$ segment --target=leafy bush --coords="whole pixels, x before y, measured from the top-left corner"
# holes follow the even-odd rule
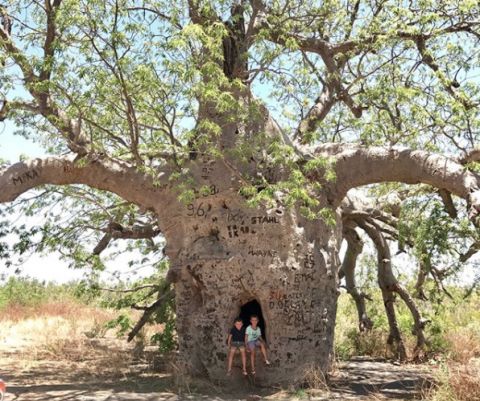
[[[0,287],[0,309],[14,305],[26,307],[34,307],[46,302],[74,298],[74,284],[59,285],[50,283],[48,284],[32,278],[26,277],[10,277],[6,283]]]
[[[424,316],[429,321],[425,328],[425,334],[427,341],[426,352],[428,357],[438,359],[451,359],[462,363],[471,358],[480,356],[480,294],[474,293],[466,299],[463,298],[463,290],[453,287],[448,290],[452,294],[453,299],[446,297],[440,302],[428,301],[419,302]],[[369,332],[359,333],[358,328],[357,314],[354,302],[348,294],[342,293],[339,299],[337,319],[335,347],[337,358],[342,359],[347,359],[355,355],[362,355],[376,357],[382,356],[386,357],[390,356],[386,343],[389,329],[380,293],[378,290],[370,294],[373,301],[367,301],[367,308],[369,316],[374,322],[374,328]],[[415,338],[412,333],[413,321],[410,312],[400,300],[396,305],[397,318],[407,350],[411,356],[415,345]]]

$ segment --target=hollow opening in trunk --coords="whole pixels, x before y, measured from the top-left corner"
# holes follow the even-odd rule
[[[250,324],[250,317],[253,315],[257,315],[259,319],[258,325],[260,328],[262,333],[262,337],[266,342],[266,326],[264,318],[262,312],[261,307],[257,300],[253,300],[246,303],[241,306],[239,315],[242,320],[245,328]]]

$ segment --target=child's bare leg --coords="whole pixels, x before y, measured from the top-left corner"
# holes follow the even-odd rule
[[[252,373],[256,372],[255,371],[255,348],[254,348],[252,349],[251,350],[251,365]]]
[[[242,362],[243,372],[246,373],[246,352],[245,348],[241,348],[240,350]]]
[[[262,354],[266,363],[268,363],[269,362],[267,358],[266,349],[265,345],[262,343],[260,343],[260,346]]]
[[[230,348],[228,359],[228,372],[231,372],[233,360],[234,355],[236,351],[236,348],[232,348],[234,347]]]

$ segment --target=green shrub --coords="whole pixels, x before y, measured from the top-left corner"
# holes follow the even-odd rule
[[[429,320],[424,330],[427,343],[426,350],[427,356],[449,358],[456,360],[465,360],[465,355],[480,356],[480,293],[474,293],[466,299],[463,298],[464,292],[461,288],[453,287],[448,289],[453,298],[445,297],[438,301],[416,301],[421,310],[424,317]],[[359,333],[357,313],[353,299],[346,293],[342,293],[339,298],[336,329],[335,348],[337,359],[347,359],[355,355],[362,355],[375,357],[388,355],[386,344],[389,329],[380,292],[379,290],[371,292],[372,301],[367,301],[367,309],[369,316],[374,322],[374,326],[371,332]],[[411,356],[417,339],[412,333],[413,321],[410,312],[403,302],[398,297],[395,306],[398,323],[408,352]],[[463,344],[467,344],[468,352],[464,348]]]

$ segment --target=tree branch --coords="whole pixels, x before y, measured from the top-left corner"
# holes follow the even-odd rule
[[[440,189],[444,189],[467,200],[469,208],[469,216],[474,222],[480,211],[480,176],[476,173],[470,171],[456,161],[445,156],[424,151],[397,147],[369,147],[347,144],[326,144],[318,147],[314,150],[313,155],[323,157],[332,157],[335,163],[336,181],[330,184],[332,192],[332,197],[331,201],[337,204],[344,198],[349,189],[368,184],[383,182],[401,182],[409,184],[424,183]],[[314,178],[321,179],[323,172]]]
[[[344,275],[345,279],[347,292],[351,295],[355,302],[358,314],[359,330],[361,332],[370,330],[373,326],[373,323],[369,317],[366,310],[365,301],[366,296],[357,289],[355,277],[355,269],[358,257],[361,253],[363,248],[363,242],[354,228],[348,227],[348,224],[344,224],[344,237],[347,242],[347,249],[340,270],[340,276]]]
[[[460,86],[457,81],[448,79],[444,72],[440,68],[438,64],[426,47],[426,39],[422,36],[420,36],[414,40],[416,44],[418,50],[422,58],[422,62],[435,72],[440,79],[441,83],[445,89],[452,97],[458,101],[467,109],[474,107],[474,104],[470,100],[460,93],[458,93],[456,89]]]
[[[112,239],[112,235],[110,233],[106,233],[101,239],[95,247],[92,252],[93,255],[100,255],[108,246]]]
[[[480,251],[480,241],[475,241],[475,242],[471,244],[469,248],[464,254],[460,255],[460,259],[459,257],[460,262],[464,263],[467,261],[478,252]]]
[[[453,200],[450,192],[444,189],[439,189],[439,191],[438,192],[441,198],[443,203],[444,203],[445,209],[451,218],[454,219],[457,217],[457,211],[453,202]]]
[[[171,300],[174,296],[174,292],[172,287],[170,281],[166,280],[164,285],[159,289],[159,294],[161,294],[155,302],[149,306],[145,308],[143,315],[132,329],[128,335],[128,342],[132,341],[133,339],[143,327],[149,320],[151,316],[156,310],[160,309],[163,305]]]
[[[385,304],[387,315],[390,325],[390,335],[393,341],[397,343],[400,359],[406,359],[406,353],[397,323],[393,306],[394,299],[391,294],[395,292],[401,297],[409,309],[414,320],[414,326],[413,333],[417,338],[417,342],[415,352],[415,357],[418,357],[425,344],[425,339],[423,330],[427,321],[423,319],[417,306],[407,290],[399,283],[394,274],[392,268],[391,255],[389,246],[383,235],[371,221],[365,220],[356,220],[357,224],[363,229],[372,240],[377,249],[378,269],[378,282],[381,289]]]
[[[20,195],[30,189],[47,184],[58,185],[81,184],[115,193],[130,202],[136,203],[145,209],[152,208],[157,205],[160,197],[165,197],[165,205],[171,204],[170,193],[167,189],[168,181],[165,176],[159,176],[159,185],[154,185],[152,178],[123,163],[104,157],[99,157],[87,159],[80,165],[75,163],[68,158],[54,157],[43,159],[35,159],[17,163],[0,170],[0,203],[13,201]]]
[[[161,230],[150,225],[134,225],[130,227],[126,227],[114,222],[110,222],[105,231],[111,234],[113,238],[118,239],[145,239],[152,238],[160,234]]]
[[[458,159],[458,162],[463,165],[470,163],[476,162],[480,162],[480,147],[477,147],[471,150],[463,156]]]
[[[40,90],[38,84],[49,81],[52,67],[55,48],[54,44],[56,36],[55,25],[55,15],[62,0],[55,0],[52,2],[48,1],[45,10],[47,14],[47,19],[46,36],[44,44],[44,57],[42,67],[39,75],[35,74],[34,69],[28,58],[13,42],[9,31],[6,27],[5,22],[0,28],[0,44],[5,50],[7,55],[11,57],[19,67],[23,74],[25,86],[35,100],[38,104],[38,109],[32,106],[31,111],[36,111],[46,119],[51,124],[59,130],[67,140],[67,144],[71,151],[76,153],[80,156],[84,156],[88,153],[86,136],[82,133],[80,120],[76,121],[68,117],[66,113],[60,108],[50,96],[49,85],[42,85]],[[4,22],[9,18],[5,8],[0,5],[0,10]]]
[[[145,284],[147,285],[143,285],[132,288],[126,289],[105,288],[99,288],[103,291],[119,293],[124,293],[137,292],[144,289],[151,289],[160,290],[160,285],[156,284]]]

